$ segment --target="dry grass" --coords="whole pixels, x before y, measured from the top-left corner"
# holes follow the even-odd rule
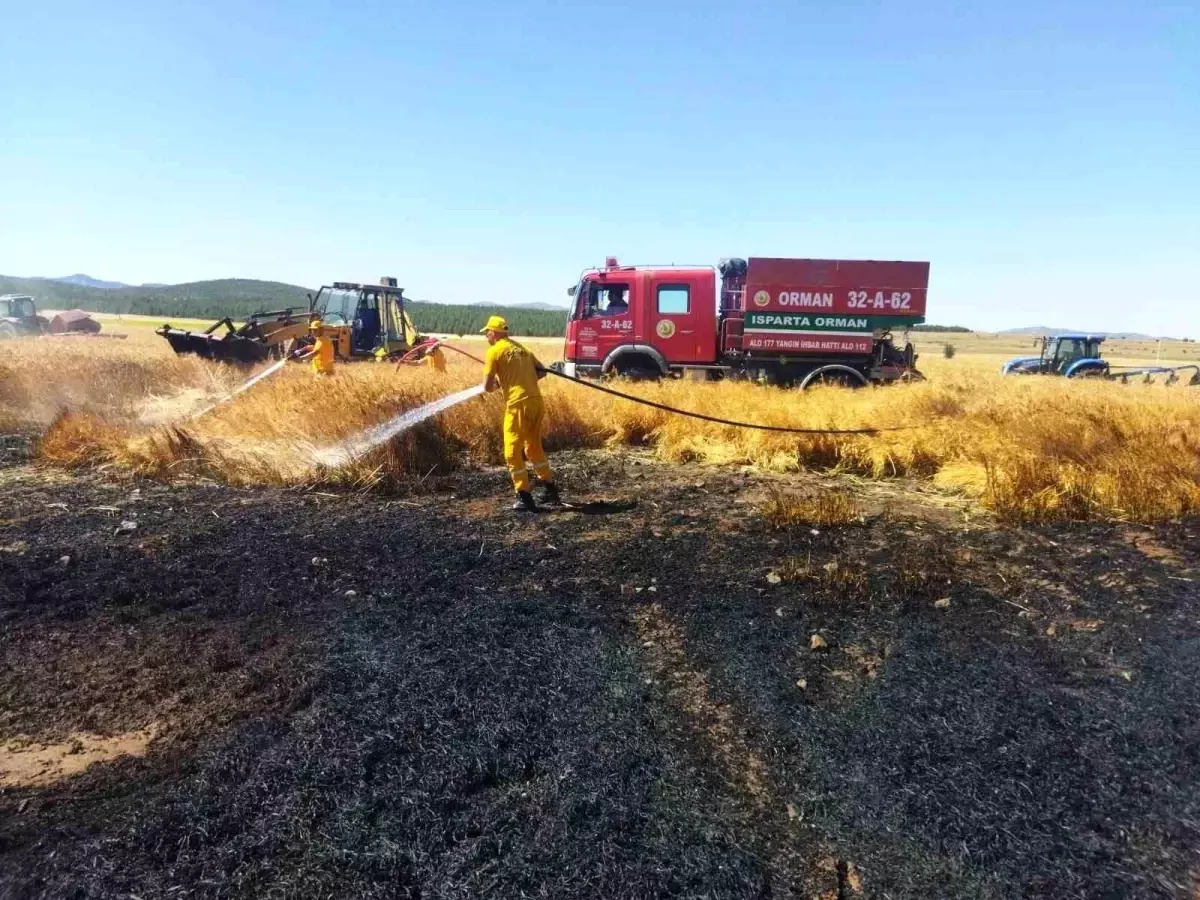
[[[4,343],[0,366],[0,429],[12,430],[45,426],[64,411],[93,414],[111,421],[127,422],[150,416],[164,405],[176,408],[190,396],[198,399],[228,390],[239,380],[233,372],[192,357],[176,357],[161,339],[150,333],[142,339],[117,340],[104,338],[74,337],[11,340]]]
[[[763,515],[769,526],[777,531],[802,526],[834,527],[863,522],[863,513],[848,493],[841,491],[825,491],[813,496],[790,496],[776,493],[764,506]]]
[[[671,405],[729,418],[806,428],[915,427],[871,436],[792,435],[738,429],[675,416],[554,379],[547,380],[549,449],[648,444],[663,460],[748,465],[783,472],[807,468],[879,478],[911,476],[977,499],[1004,517],[1024,521],[1114,517],[1141,520],[1171,518],[1200,512],[1200,389],[1000,377],[991,358],[961,354],[953,360],[930,359],[926,384],[856,391],[823,389],[800,393],[742,383],[627,385],[626,390]],[[192,422],[185,417],[225,393],[242,376],[223,367],[176,357],[151,334],[147,340],[76,342],[68,348],[48,341],[14,341],[0,371],[0,427],[47,429],[40,449],[45,459],[74,466],[104,461],[153,475],[193,471],[241,484],[337,483],[396,487],[459,464],[500,464],[499,399],[493,396],[461,405],[342,470],[331,472],[317,465],[312,454],[394,414],[477,381],[478,365],[452,354],[447,375],[364,363],[340,367],[335,378],[317,381],[296,365]],[[816,509],[779,512],[805,521],[835,520],[842,512]],[[549,360],[557,343],[536,345]]]
[[[819,565],[808,559],[788,558],[782,563],[768,580],[804,585],[809,602],[845,607],[867,603],[873,598],[873,586],[867,567],[858,561],[832,560]]]

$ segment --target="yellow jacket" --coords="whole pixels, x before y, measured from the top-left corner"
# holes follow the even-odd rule
[[[426,354],[423,361],[425,365],[437,372],[446,372],[446,363],[444,355],[440,347],[435,347]]]
[[[322,375],[332,373],[334,365],[334,343],[328,338],[323,336],[318,338],[313,348],[312,365],[314,373]]]
[[[486,378],[494,375],[505,393],[506,405],[511,407],[529,400],[541,400],[537,369],[541,366],[534,354],[508,337],[504,337],[489,347],[485,359],[484,374]]]

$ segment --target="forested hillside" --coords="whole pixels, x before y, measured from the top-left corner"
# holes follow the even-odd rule
[[[284,283],[243,279],[228,279],[173,285],[104,289],[53,281],[0,276],[0,293],[30,294],[41,309],[77,308],[94,312],[159,316],[168,321],[174,318],[218,319],[227,315],[239,319],[258,311],[290,308],[299,310],[307,309],[309,289]],[[564,334],[566,310],[547,310],[525,307],[484,306],[410,302],[409,307],[414,323],[420,330],[433,333],[465,334],[478,331],[491,314],[506,316],[514,334],[533,336],[558,336]]]
[[[306,309],[308,302],[306,288],[277,282],[242,279],[228,279],[171,285],[106,289],[54,281],[0,276],[0,293],[30,294],[40,308],[77,308],[96,312],[174,317],[217,318],[230,314],[236,318],[259,310],[286,308]]]
[[[433,333],[458,335],[479,332],[490,315],[499,315],[506,318],[513,334],[531,336],[563,336],[568,312],[515,307],[441,304],[422,302],[410,302],[409,307],[411,318],[418,329]]]

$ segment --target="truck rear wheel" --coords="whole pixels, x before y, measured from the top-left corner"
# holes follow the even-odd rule
[[[819,385],[852,388],[857,388],[867,384],[864,376],[856,370],[844,365],[828,365],[815,370],[805,377],[799,386],[804,389]]]
[[[824,373],[818,375],[809,381],[804,385],[805,389],[817,386],[828,386],[853,388],[861,386],[861,382],[857,381],[842,373]]]

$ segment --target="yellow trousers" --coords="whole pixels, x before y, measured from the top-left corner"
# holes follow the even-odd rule
[[[541,399],[527,399],[515,405],[506,407],[503,426],[505,460],[517,492],[526,492],[530,490],[531,484],[527,463],[531,464],[539,479],[546,482],[554,480],[542,446],[544,423],[544,407]]]

